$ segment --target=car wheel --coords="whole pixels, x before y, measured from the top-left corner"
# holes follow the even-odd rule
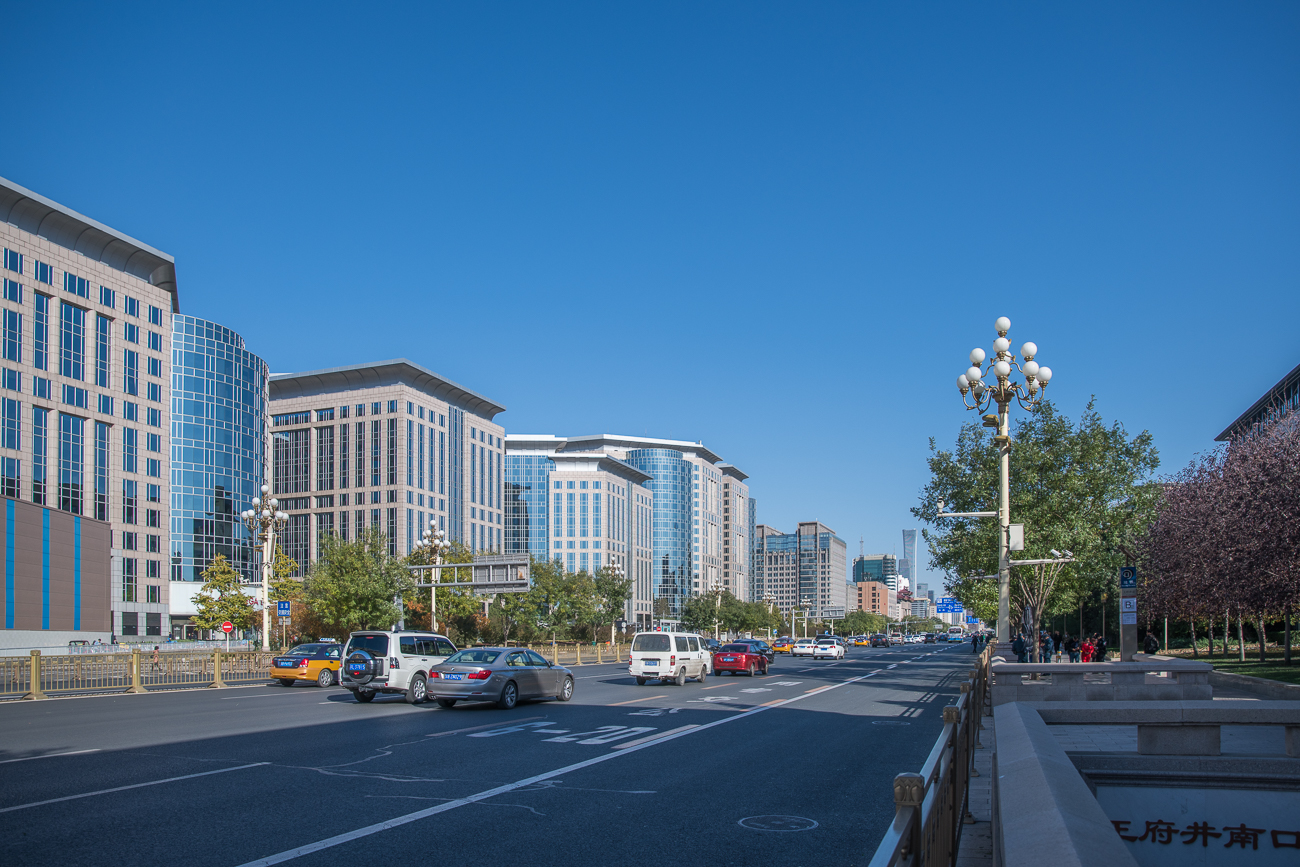
[[[638,686],[644,686],[648,680],[643,677],[636,677],[635,679]]]
[[[684,666],[679,669],[679,670],[676,676],[675,681],[676,685],[680,687],[686,685],[686,670]]]
[[[293,679],[279,679],[280,684],[285,687],[291,687],[295,684]]]
[[[769,666],[765,665],[762,670],[761,673],[763,676],[767,676],[768,672],[768,667]]]
[[[559,701],[565,702],[569,701],[572,697],[574,689],[574,680],[570,677],[566,676],[557,697]]]
[[[505,685],[497,702],[499,708],[508,710],[512,709],[516,706],[518,699],[518,691],[517,686],[513,681],[509,681]]]
[[[756,667],[754,663],[750,663],[747,670],[747,674],[751,678],[755,676]]]
[[[355,697],[358,702],[367,703],[372,701],[375,697],[376,693],[372,690],[367,690],[359,689],[354,692]]]
[[[452,708],[456,703],[457,699],[442,698],[438,698],[434,701],[442,708]]]
[[[329,669],[322,669],[318,675],[317,682],[319,687],[326,688],[333,686],[334,682],[334,672]]]
[[[406,701],[410,704],[417,705],[425,701],[427,697],[427,685],[424,675],[417,673],[414,677],[406,692]]]
[[[722,672],[719,670],[715,668],[712,673],[715,676],[720,676]]]

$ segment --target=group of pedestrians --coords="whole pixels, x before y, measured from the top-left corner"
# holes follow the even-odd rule
[[[1097,634],[1085,638],[1081,641],[1068,633],[1051,633],[1042,630],[1038,637],[1039,659],[1043,661],[1067,661],[1073,663],[1106,662],[1108,650],[1105,637]],[[1030,637],[1022,633],[1016,636],[1012,643],[1012,651],[1021,663],[1028,663],[1032,646]]]

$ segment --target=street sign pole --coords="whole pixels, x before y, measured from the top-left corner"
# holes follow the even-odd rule
[[[1136,566],[1125,566],[1120,568],[1120,647],[1121,661],[1131,662],[1137,650],[1137,583],[1138,571]]]

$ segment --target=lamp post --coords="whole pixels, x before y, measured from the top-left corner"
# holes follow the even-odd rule
[[[998,413],[995,419],[991,414],[984,417],[986,426],[996,426],[998,432],[994,439],[1000,451],[999,564],[998,642],[1010,642],[1010,535],[1009,473],[1010,461],[1009,411],[1012,401],[1018,402],[1023,408],[1032,409],[1040,405],[1045,389],[1052,377],[1052,371],[1034,360],[1038,352],[1036,344],[1027,341],[1021,348],[1019,361],[1011,352],[1011,344],[1007,337],[1012,322],[1006,317],[999,317],[995,323],[996,338],[993,345],[994,355],[984,368],[987,353],[981,348],[972,349],[969,357],[971,365],[956,381],[967,410],[984,411],[996,402]],[[1024,377],[1024,383],[1011,381],[1013,370],[1018,370]],[[996,384],[986,384],[983,379],[992,373]]]
[[[252,508],[241,513],[241,518],[252,534],[255,540],[261,542],[263,546],[261,591],[262,613],[262,651],[269,651],[269,628],[270,624],[269,587],[273,564],[276,537],[280,528],[287,524],[288,514],[278,510],[279,502],[276,498],[265,499],[270,490],[268,485],[261,485],[261,497],[254,497],[251,502]]]
[[[620,560],[615,560],[609,567],[613,575],[621,581],[625,574],[624,566]],[[615,637],[618,617],[616,615],[611,622],[611,636],[610,643],[611,647],[615,647]]]
[[[443,531],[437,527],[435,521],[431,520],[428,527],[423,533],[421,539],[417,542],[415,547],[429,553],[434,558],[434,565],[441,565],[443,555],[451,546]],[[434,569],[431,583],[431,602],[430,615],[431,621],[430,632],[437,632],[436,615],[436,585],[440,580],[440,570]]]
[[[761,601],[767,605],[769,621],[769,625],[767,628],[769,635],[768,641],[772,640],[773,636],[771,634],[773,630],[770,624],[770,618],[772,614],[772,609],[777,600],[775,596],[769,591],[764,594]]]

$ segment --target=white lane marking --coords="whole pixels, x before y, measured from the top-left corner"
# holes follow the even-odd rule
[[[799,685],[803,682],[801,681],[782,681],[780,682],[776,682],[772,685],[785,687]]]
[[[247,698],[259,697],[278,696],[285,695],[285,692],[272,692],[274,693],[255,694],[247,696],[239,696],[225,697],[218,700],[241,700]]]
[[[771,689],[763,688],[747,688],[740,691],[743,693],[751,694],[762,693],[772,691]]]
[[[89,749],[66,752],[25,757],[0,761],[0,764],[4,764],[63,756],[76,755],[96,752],[101,751],[97,748]]]
[[[888,666],[887,665],[887,669],[892,669],[896,668],[898,664],[896,663]]]
[[[692,729],[697,728],[699,724],[690,724],[660,733],[652,734],[638,739],[617,744],[611,747],[612,750],[622,750],[665,738]]]
[[[151,781],[51,799],[8,807],[0,809],[0,814],[34,807],[134,789],[240,770],[255,767],[269,765],[269,762],[259,762],[239,766]]]
[[[711,696],[698,699],[690,700],[690,703],[709,703],[735,701],[739,699],[735,697],[727,696]]]
[[[548,772],[374,824],[240,865],[240,867],[268,867],[426,818],[438,814],[573,772],[662,743],[709,729],[802,700],[813,693],[805,693],[791,698],[749,708],[739,713],[672,734],[668,733],[641,744],[610,752]],[[835,689],[863,680],[865,676],[858,676],[827,686],[818,693]]]

